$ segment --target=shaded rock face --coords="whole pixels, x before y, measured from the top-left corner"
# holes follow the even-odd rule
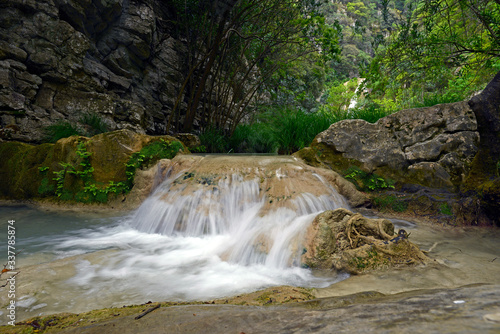
[[[343,208],[332,211],[325,211],[317,216],[306,232],[302,262],[311,268],[332,269],[356,274],[364,271],[401,265],[409,265],[426,263],[428,259],[417,246],[408,241],[408,234],[403,230],[399,230],[398,235],[394,234],[394,225],[388,219],[375,219],[367,218],[358,213],[354,213]]]
[[[171,37],[162,22],[168,21],[170,13],[167,2],[155,0],[7,0],[0,2],[0,137],[27,142],[38,142],[43,136],[42,128],[61,120],[77,122],[85,112],[96,113],[104,119],[110,130],[130,129],[140,133],[164,134],[168,112],[173,106],[182,81],[180,61],[184,47],[181,42]]]
[[[476,152],[479,139],[475,117],[472,111],[466,102],[437,105],[433,107],[404,110],[381,119],[373,124],[360,120],[346,120],[333,124],[330,128],[316,136],[311,146],[297,154],[313,164],[324,163],[339,172],[353,165],[357,166],[366,171],[371,172],[403,182],[414,183],[434,188],[454,188],[463,182]]]

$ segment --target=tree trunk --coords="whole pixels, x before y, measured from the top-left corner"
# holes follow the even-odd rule
[[[476,117],[480,138],[479,149],[472,163],[471,169],[467,178],[465,186],[466,190],[475,190],[482,184],[487,181],[498,177],[497,165],[500,158],[500,71],[487,86],[482,93],[474,97],[468,102]]]

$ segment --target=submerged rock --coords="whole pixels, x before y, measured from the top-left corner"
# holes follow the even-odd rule
[[[344,271],[355,274],[368,270],[384,267],[425,263],[429,260],[419,249],[416,245],[408,241],[408,234],[403,230],[399,230],[398,234],[394,235],[394,226],[388,219],[375,219],[367,218],[358,213],[354,213],[346,209],[341,208],[333,211],[326,211],[318,215],[307,230],[302,262],[311,268],[328,269],[334,269],[340,271]]]

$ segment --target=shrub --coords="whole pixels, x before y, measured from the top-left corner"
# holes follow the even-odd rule
[[[348,180],[354,184],[358,190],[365,191],[374,191],[386,189],[394,189],[394,180],[386,179],[374,173],[368,173],[358,168],[358,167],[353,166],[344,171],[343,176]]]
[[[223,131],[214,127],[209,127],[198,136],[202,144],[205,148],[207,153],[224,153],[228,152],[228,140]]]

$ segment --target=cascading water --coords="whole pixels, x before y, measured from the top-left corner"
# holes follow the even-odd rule
[[[281,269],[300,264],[300,252],[299,248],[302,234],[318,212],[348,205],[332,190],[331,196],[324,195],[316,197],[308,193],[302,194],[292,201],[292,208],[281,207],[260,216],[267,200],[261,193],[258,180],[244,180],[241,175],[235,174],[218,181],[216,185],[208,187],[198,187],[188,192],[191,184],[186,183],[179,187],[171,187],[175,180],[182,179],[182,175],[168,179],[154,194],[143,203],[134,216],[132,225],[139,231],[147,233],[156,233],[177,238],[222,238],[225,242],[217,249],[220,258],[239,265],[263,265],[270,268]]]
[[[26,248],[23,255],[28,263],[39,263],[39,249],[44,249],[43,258],[53,262],[52,268],[57,268],[57,275],[42,287],[42,294],[19,287],[28,316],[40,308],[50,312],[70,309],[76,313],[93,308],[119,306],[151,300],[161,301],[170,300],[175,301],[206,300],[237,295],[272,286],[285,285],[309,287],[324,287],[347,277],[329,274],[327,278],[314,276],[311,270],[301,267],[302,241],[308,227],[319,212],[348,206],[344,198],[314,169],[290,157],[198,157],[188,156],[174,159],[167,177],[137,210],[124,217],[106,219],[102,224],[93,222],[89,227],[66,230],[68,220],[61,225],[64,232],[50,236],[36,235],[20,238]],[[38,275],[40,269],[35,265],[32,270]],[[22,272],[29,276],[29,267]]]
[[[301,267],[300,258],[302,250],[301,243],[308,226],[319,212],[348,206],[344,198],[319,175],[292,158],[247,157],[244,162],[235,157],[226,163],[218,161],[225,158],[196,158],[188,163],[173,164],[168,176],[131,216],[116,227],[85,238],[61,243],[61,247],[87,247],[98,244],[100,249],[120,248],[97,266],[84,261],[78,266],[79,271],[70,283],[88,287],[101,286],[103,281],[113,282],[106,291],[118,289],[122,290],[137,291],[140,296],[153,296],[158,299],[177,300],[212,299],[250,291],[275,285],[290,285],[315,287],[326,286],[344,277],[317,278],[307,269]],[[143,288],[136,288],[136,281],[143,281]],[[213,165],[224,165],[226,170],[222,171]]]

